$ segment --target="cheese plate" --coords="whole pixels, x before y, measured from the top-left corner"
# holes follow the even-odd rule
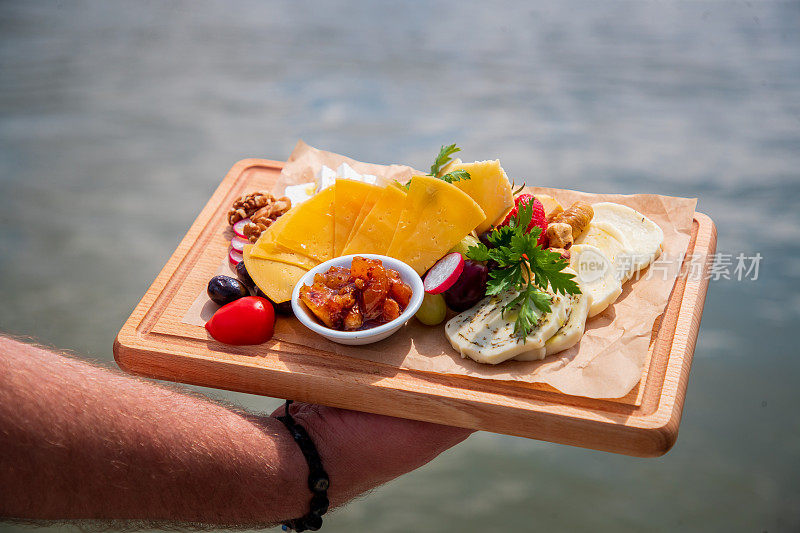
[[[688,260],[682,266],[663,314],[656,320],[651,335],[648,360],[638,385],[621,399],[597,399],[565,394],[545,384],[497,380],[421,371],[353,357],[275,339],[258,346],[224,346],[212,340],[203,327],[184,323],[184,315],[227,255],[229,240],[222,231],[227,225],[226,214],[233,200],[254,189],[270,190],[278,178],[284,163],[250,158],[236,163],[203,209],[176,250],[122,328],[114,344],[115,359],[123,370],[147,377],[296,400],[526,437],[636,456],[657,456],[666,453],[676,440],[699,325],[708,284],[706,262],[700,275],[689,276]],[[701,213],[695,213],[686,257],[714,254],[717,232],[710,218]],[[352,220],[331,220],[331,224],[350,226]]]

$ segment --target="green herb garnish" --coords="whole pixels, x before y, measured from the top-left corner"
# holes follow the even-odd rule
[[[456,170],[443,175],[439,178],[447,182],[448,183],[452,183],[456,181],[472,179],[470,175],[466,170]]]
[[[456,170],[448,173],[442,176],[439,175],[443,168],[452,161],[452,156],[462,150],[454,143],[450,145],[443,145],[440,149],[440,151],[430,169],[430,176],[438,177],[448,183],[452,183],[456,181],[471,179],[470,174],[464,170]]]
[[[442,146],[434,162],[431,166],[429,175],[436,176],[440,173],[441,169],[449,163],[452,159],[452,155],[462,150],[454,143],[450,145]]]
[[[562,271],[568,266],[567,261],[558,253],[543,249],[536,243],[542,229],[536,227],[527,232],[533,213],[533,201],[521,206],[516,216],[511,219],[508,225],[495,228],[487,237],[493,248],[489,248],[482,243],[469,248],[467,255],[470,259],[481,261],[495,261],[498,266],[489,272],[486,294],[493,295],[507,291],[516,291],[520,294],[502,308],[503,313],[519,308],[514,330],[515,337],[525,340],[536,323],[537,315],[534,309],[537,308],[543,312],[551,312],[551,298],[545,291],[549,286],[553,292],[565,294],[580,294],[580,289],[574,278],[574,274]]]
[[[437,178],[451,184],[457,181],[472,179],[468,171],[464,170],[456,170],[447,173],[441,176],[438,175],[446,165],[452,161],[452,155],[462,150],[455,143],[450,145],[442,146],[440,151],[430,169],[429,175]],[[411,180],[403,184],[396,180],[397,184],[408,191]]]

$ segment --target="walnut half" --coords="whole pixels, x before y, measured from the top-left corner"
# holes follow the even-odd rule
[[[291,205],[291,201],[288,197],[284,197],[277,199],[273,198],[263,207],[262,207],[249,216],[253,222],[257,222],[265,220],[274,220],[290,209]]]
[[[228,213],[228,222],[232,225],[241,220],[249,217],[272,201],[275,201],[275,197],[271,194],[257,191],[243,196],[237,199],[233,204]]]
[[[267,228],[280,216],[291,208],[291,201],[288,197],[276,198],[271,193],[254,192],[243,196],[236,200],[228,213],[228,221],[232,225],[246,218],[250,218],[250,222],[245,225],[243,232],[253,244]]]

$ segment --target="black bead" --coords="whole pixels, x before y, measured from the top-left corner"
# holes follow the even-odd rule
[[[329,502],[328,498],[324,495],[320,494],[315,494],[312,498],[310,504],[310,513],[315,515],[320,516],[324,515],[327,511],[329,507]]]
[[[329,478],[323,467],[319,454],[311,438],[303,426],[297,425],[287,408],[293,402],[287,401],[284,415],[277,417],[286,427],[299,447],[308,465],[309,470],[308,485],[313,495],[310,505],[310,513],[301,518],[291,520],[284,524],[288,528],[300,532],[307,530],[316,531],[322,526],[322,515],[326,513],[329,507],[329,502],[326,492],[330,484]]]
[[[307,529],[312,531],[316,531],[320,529],[322,525],[322,519],[319,515],[309,514],[303,518],[304,525]]]
[[[309,488],[312,492],[317,493],[322,493],[326,491],[329,487],[329,479],[326,474],[322,473],[312,479],[309,479]]]
[[[300,435],[296,440],[304,456],[308,457],[309,455],[313,455],[314,451],[314,446],[309,437]]]
[[[308,457],[308,463],[310,471],[315,473],[323,470],[321,461],[319,457],[315,455],[315,456]]]

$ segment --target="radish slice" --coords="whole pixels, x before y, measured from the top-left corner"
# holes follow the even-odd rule
[[[237,252],[241,254],[245,245],[251,243],[247,239],[237,236],[236,236],[231,239],[231,248]]]
[[[243,239],[248,239],[244,233],[244,228],[246,224],[250,222],[250,218],[246,218],[237,222],[233,225],[233,229],[237,236],[241,237]]]
[[[425,277],[423,284],[425,292],[432,294],[438,294],[445,291],[455,284],[463,270],[464,266],[464,260],[461,254],[457,252],[447,254],[432,267],[429,270]]]
[[[233,267],[237,266],[240,262],[244,261],[243,260],[243,258],[242,254],[232,249],[229,254],[229,260]]]

